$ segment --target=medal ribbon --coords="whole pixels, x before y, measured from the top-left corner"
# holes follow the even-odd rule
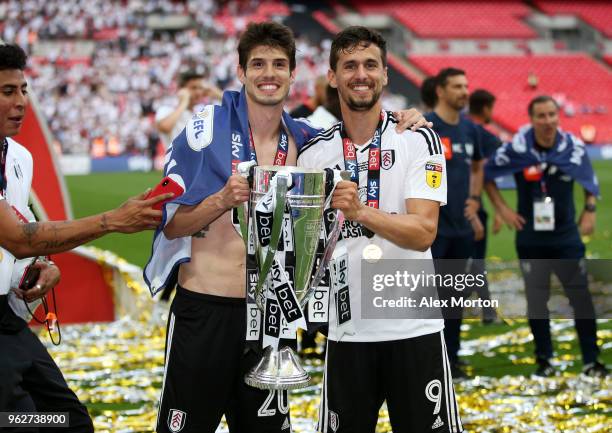
[[[380,177],[381,145],[382,127],[385,113],[381,113],[379,122],[369,147],[368,156],[367,193],[366,205],[378,209],[380,201]],[[359,185],[359,173],[356,148],[353,142],[347,135],[343,123],[341,129],[341,135],[343,146],[343,150],[345,169],[351,173],[351,180]]]

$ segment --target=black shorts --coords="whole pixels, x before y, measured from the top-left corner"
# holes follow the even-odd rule
[[[281,392],[260,390],[244,384],[244,376],[259,359],[259,354],[245,350],[246,320],[245,299],[223,297],[201,294],[178,287],[171,307],[167,332],[165,369],[157,423],[157,433],[175,432],[214,433],[224,413],[231,433],[289,433],[291,429],[287,391]]]
[[[327,358],[319,418],[318,431],[325,433],[373,433],[376,428],[379,410],[386,399],[393,433],[458,433],[463,430],[458,411],[443,335],[441,332],[408,339],[382,342],[342,342],[328,341]]]

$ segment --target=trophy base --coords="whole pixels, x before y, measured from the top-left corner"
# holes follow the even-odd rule
[[[299,389],[308,386],[310,382],[310,377],[300,364],[297,356],[293,350],[289,347],[284,347],[278,351],[269,346],[264,351],[262,358],[245,376],[245,381],[247,385],[260,389],[268,390],[272,389],[281,390]]]

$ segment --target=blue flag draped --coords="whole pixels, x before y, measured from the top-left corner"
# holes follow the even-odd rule
[[[499,177],[513,174],[533,165],[539,166],[544,163],[556,166],[561,171],[571,177],[593,195],[599,196],[599,185],[583,142],[572,134],[558,129],[553,147],[548,152],[541,152],[535,146],[535,134],[532,126],[521,128],[514,136],[512,142],[508,142],[499,147],[487,163],[485,167],[485,180],[489,181]]]
[[[244,87],[241,92],[225,91],[221,105],[209,105],[192,117],[183,130],[174,140],[167,152],[164,173],[180,184],[184,189],[184,194],[164,206],[162,223],[154,234],[151,257],[144,270],[144,278],[153,295],[166,286],[174,282],[179,264],[190,261],[191,255],[191,235],[171,240],[164,235],[163,229],[172,218],[180,205],[196,205],[209,196],[221,190],[232,173],[232,166],[241,161],[249,160],[249,130],[247,100]],[[287,131],[294,139],[298,150],[320,131],[305,121],[292,119],[287,113],[283,112],[282,121]]]

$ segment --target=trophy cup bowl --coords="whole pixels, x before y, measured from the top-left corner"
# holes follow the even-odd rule
[[[250,203],[251,213],[250,218],[254,218],[254,210],[257,204],[270,189],[272,180],[276,174],[284,172],[291,176],[291,188],[287,190],[284,199],[279,203],[282,193],[277,198],[276,209],[288,209],[293,237],[293,246],[295,257],[295,265],[293,275],[293,286],[299,306],[304,307],[316,287],[310,287],[313,279],[313,268],[320,239],[323,220],[323,213],[326,202],[326,185],[329,175],[325,170],[314,170],[297,167],[277,166],[254,166],[253,171]],[[297,356],[292,348],[285,346],[277,350],[271,346],[267,346],[262,358],[245,377],[245,381],[248,385],[262,389],[294,389],[308,386],[311,377],[300,364]],[[255,234],[255,253],[258,261],[259,281],[255,295],[258,307],[264,312],[266,282],[271,268],[271,258],[276,253],[278,246],[271,242],[266,255],[262,251],[262,247]],[[272,232],[282,230],[285,212],[273,216]]]

